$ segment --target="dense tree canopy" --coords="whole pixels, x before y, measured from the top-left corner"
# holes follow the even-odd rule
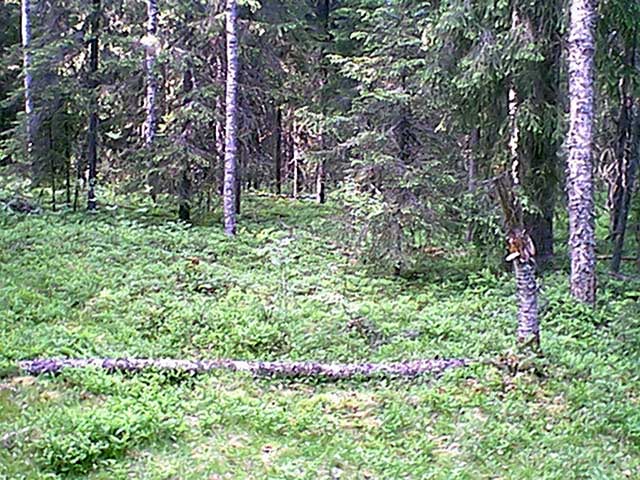
[[[591,182],[596,201],[604,198],[596,192],[607,189],[614,272],[620,268],[628,217],[636,212],[633,200],[638,152],[637,51],[636,1],[605,0],[591,13],[593,48],[585,46],[576,12],[595,7],[589,2],[568,8],[566,2],[365,0],[277,0],[215,1],[64,1],[28,0],[2,3],[3,30],[0,37],[3,71],[0,81],[3,166],[50,194],[53,209],[63,202],[78,209],[87,190],[89,210],[99,207],[107,192],[148,195],[158,205],[177,204],[181,220],[191,221],[194,207],[201,211],[217,208],[216,196],[223,195],[226,231],[233,234],[243,191],[256,190],[326,201],[327,196],[343,205],[345,230],[361,257],[402,274],[421,262],[424,249],[443,241],[468,242],[481,253],[504,247],[496,239],[512,227],[525,229],[535,248],[539,269],[555,259],[558,214],[565,211],[564,174],[568,164],[569,217],[571,221],[571,251],[590,245],[582,254],[595,263],[595,239],[578,241],[576,234],[593,223],[595,210],[575,188],[577,178]],[[593,108],[584,113],[594,124],[593,151],[575,171],[576,119],[569,116],[584,67],[598,91]],[[497,182],[510,191],[511,215],[495,187]],[[586,271],[593,292],[581,297],[592,303],[595,283],[592,265]],[[592,59],[584,64],[572,51]],[[596,172],[595,182],[582,174]]]

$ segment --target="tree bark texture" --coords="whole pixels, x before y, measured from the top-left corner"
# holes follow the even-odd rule
[[[620,171],[622,178],[620,185],[621,191],[620,199],[614,210],[616,217],[613,223],[614,229],[612,233],[613,247],[613,251],[611,263],[611,271],[615,273],[619,273],[622,257],[625,237],[627,226],[632,194],[634,190],[638,166],[640,162],[640,115],[637,111],[637,108],[631,108],[632,123],[630,127],[629,141],[622,156],[622,161],[620,167]]]
[[[327,103],[326,92],[329,76],[327,61],[327,50],[326,46],[331,40],[329,29],[330,14],[331,8],[331,0],[319,0],[316,8],[322,30],[323,40],[326,44],[322,48],[320,54],[321,73],[320,100],[320,107],[324,117],[326,117]],[[325,156],[326,140],[326,134],[323,130],[320,134],[320,144],[322,151],[322,157],[319,161],[316,172],[316,202],[320,204],[324,204],[326,200],[326,161]]]
[[[190,159],[188,154],[185,154],[181,166],[181,172],[178,187],[178,197],[179,209],[178,213],[179,219],[186,222],[190,222],[191,203],[192,191],[191,193]],[[183,74],[183,92],[184,96],[183,105],[183,109],[190,109],[192,99],[191,94],[194,87],[194,80],[191,70],[186,69]],[[188,116],[182,130],[180,142],[184,145],[186,150],[192,138],[192,125],[191,120]]]
[[[226,7],[226,30],[227,54],[226,99],[225,151],[224,183],[223,196],[224,230],[226,234],[232,236],[236,233],[237,214],[236,203],[237,152],[238,148],[237,141],[237,131],[238,115],[237,108],[238,86],[238,52],[237,21],[238,13],[236,0],[227,0]]]
[[[518,304],[518,317],[517,340],[520,345],[533,345],[538,346],[540,342],[539,333],[539,324],[537,298],[537,291],[538,289],[535,274],[535,265],[531,259],[525,261],[520,257],[513,262],[516,280]]]
[[[91,90],[90,95],[91,101],[90,108],[87,146],[88,180],[88,211],[95,211],[97,206],[95,190],[97,175],[97,163],[98,107],[97,91],[98,81],[97,76],[99,57],[99,41],[98,36],[100,12],[101,5],[99,0],[93,0],[93,7],[91,23],[91,34],[89,60],[89,85]]]
[[[282,192],[282,113],[280,107],[276,106],[275,109],[275,118],[273,147],[274,149],[273,154],[275,169],[274,173],[275,185],[275,191],[279,196]]]
[[[567,184],[569,219],[569,242],[571,261],[571,273],[570,282],[572,295],[581,302],[588,304],[595,304],[596,294],[596,254],[593,161],[594,83],[595,31],[595,0],[572,0],[570,7],[570,25],[568,45],[568,63],[570,108],[569,127],[567,142],[568,157],[567,164]]]
[[[28,162],[34,162],[32,156],[34,140],[35,118],[33,98],[33,86],[32,65],[31,44],[32,38],[31,15],[31,0],[22,0],[21,9],[21,32],[23,52],[24,97],[25,105],[26,135],[26,156]]]
[[[133,358],[111,359],[90,358],[86,359],[46,358],[20,362],[20,368],[32,375],[51,373],[57,373],[64,369],[83,368],[98,368],[110,371],[135,372],[148,369],[188,372],[194,374],[221,370],[240,371],[262,376],[294,378],[318,377],[337,380],[358,377],[368,378],[379,377],[414,377],[427,374],[439,375],[449,369],[465,367],[473,363],[465,359],[446,359],[418,360],[403,362],[346,364],[333,363],[273,361],[207,360],[192,361],[175,359],[137,359]]]
[[[157,127],[157,119],[156,100],[158,89],[158,83],[155,71],[157,41],[158,19],[158,4],[157,0],[147,0],[147,22],[146,33],[150,44],[146,47],[145,66],[147,83],[146,88],[146,119],[144,129],[144,143],[147,148],[151,147],[155,138]]]

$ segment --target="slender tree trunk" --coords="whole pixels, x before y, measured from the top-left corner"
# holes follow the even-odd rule
[[[155,162],[152,157],[153,153],[152,151],[157,129],[157,107],[158,81],[156,75],[155,68],[158,40],[157,41],[158,18],[158,5],[157,0],[147,0],[147,23],[146,32],[147,42],[146,46],[145,67],[147,84],[146,87],[146,117],[143,131],[145,148],[149,157],[148,162],[148,167],[152,170],[155,166]],[[148,181],[150,185],[150,194],[155,204],[157,196],[157,175],[152,171],[148,176]]]
[[[294,152],[293,161],[292,159],[293,165],[293,179],[292,198],[297,199],[299,195],[299,173],[298,154]]]
[[[615,151],[616,178],[610,188],[611,228],[611,236],[613,243],[613,250],[610,268],[612,272],[618,273],[620,268],[631,200],[635,185],[636,173],[640,159],[640,118],[639,105],[635,105],[633,97],[628,90],[632,88],[630,75],[626,74],[622,78],[620,84],[620,112],[617,123],[618,139]],[[630,71],[635,68],[637,44],[637,27],[634,27],[631,41],[625,45],[625,63]]]
[[[587,304],[595,304],[596,295],[595,216],[593,170],[594,81],[595,33],[595,0],[572,0],[570,7],[570,26],[568,46],[569,91],[570,105],[569,131],[567,140],[568,158],[567,180],[569,223],[569,242],[571,258],[571,293],[578,300]]]
[[[98,107],[97,90],[98,82],[97,75],[99,58],[99,42],[98,38],[99,22],[101,5],[100,0],[93,0],[93,7],[91,25],[91,31],[92,37],[90,41],[89,67],[90,82],[89,80],[91,101],[89,118],[88,137],[88,148],[87,157],[89,170],[88,175],[88,211],[95,211],[97,207],[95,192],[97,173],[97,153]]]
[[[56,194],[56,177],[55,160],[54,151],[53,132],[53,128],[51,120],[48,126],[48,132],[49,150],[48,154],[49,158],[50,176],[50,180],[52,192],[52,198],[51,196],[52,206],[52,210],[56,211],[57,207]]]
[[[178,215],[180,220],[187,222],[191,221],[190,215],[192,194],[191,189],[190,164],[190,159],[185,153],[182,164],[182,169],[178,187],[178,198],[179,208]],[[194,80],[191,70],[186,69],[183,74],[183,93],[184,95],[183,108],[188,106],[191,102],[190,95],[194,87]],[[187,118],[181,134],[181,143],[187,147],[192,137],[191,126],[191,119]]]
[[[227,58],[226,96],[225,157],[223,204],[224,218],[224,228],[227,235],[233,236],[236,232],[237,213],[236,200],[237,152],[237,114],[238,68],[238,52],[237,21],[238,13],[236,0],[226,0],[226,24]]]
[[[323,118],[326,117],[327,109],[327,97],[326,92],[329,76],[327,64],[327,55],[326,46],[330,41],[329,23],[331,6],[331,0],[319,0],[317,7],[321,25],[323,32],[323,39],[325,44],[322,48],[320,61],[322,82],[320,99]],[[322,204],[326,202],[326,161],[325,157],[326,139],[326,134],[323,127],[321,134],[320,143],[322,151],[322,157],[317,165],[316,178],[316,199],[317,203]]]
[[[614,177],[609,187],[609,196],[608,201],[610,212],[610,234],[613,237],[618,229],[618,220],[626,185],[626,169],[629,158],[629,148],[631,140],[633,109],[633,99],[628,93],[628,83],[625,78],[622,83],[620,90],[620,111],[616,122],[617,130],[617,139],[616,146],[614,150]]]
[[[467,191],[473,195],[477,189],[477,165],[476,161],[477,149],[480,139],[480,128],[478,127],[472,129],[468,139],[466,152],[467,160]],[[466,242],[473,242],[474,236],[474,225],[471,221],[467,227],[465,238]]]
[[[25,150],[27,162],[30,163],[34,173],[34,180],[36,177],[36,168],[33,153],[35,122],[35,116],[33,100],[33,84],[32,67],[31,44],[32,39],[31,16],[31,0],[22,0],[21,11],[21,30],[23,53],[24,98],[25,104],[26,146]]]
[[[326,164],[326,160],[321,160],[318,164],[317,168],[316,185],[316,202],[320,204],[324,204],[326,200],[325,187],[325,180],[326,172],[325,174]]]
[[[625,155],[626,160],[623,166],[623,172],[624,178],[622,194],[618,210],[618,216],[614,223],[615,227],[613,234],[613,251],[611,263],[611,271],[615,273],[619,272],[622,256],[629,212],[631,203],[631,199],[635,184],[638,165],[640,162],[640,114],[632,109],[633,122],[632,122],[629,146],[627,147]]]
[[[65,167],[65,183],[66,199],[66,203],[67,207],[71,207],[71,158],[70,153],[68,147],[66,152]]]
[[[280,107],[275,106],[275,113],[274,138],[273,147],[274,149],[273,154],[275,169],[274,175],[275,179],[275,188],[276,194],[280,195],[282,187],[282,115]]]
[[[234,198],[235,214],[240,216],[241,210],[241,202],[242,186],[243,168],[246,163],[244,156],[245,156],[245,149],[240,146],[238,150],[239,154],[237,159],[235,179],[234,190]]]
[[[188,166],[184,164],[182,171],[178,190],[179,204],[179,212],[178,210],[179,219],[185,222],[190,222],[191,220],[190,216],[191,198],[191,182],[188,170]]]
[[[156,58],[157,32],[158,24],[158,5],[157,0],[147,0],[147,24],[146,33],[149,43],[146,47],[146,51],[145,66],[147,82],[146,91],[146,119],[144,129],[144,143],[146,148],[150,148],[153,144],[155,138],[157,126],[157,119],[156,100],[158,88],[158,83],[154,69]]]

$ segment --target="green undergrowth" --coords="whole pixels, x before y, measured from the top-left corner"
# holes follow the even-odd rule
[[[200,216],[193,225],[180,224],[158,207],[105,207],[96,216],[66,211],[29,216],[0,213],[0,478],[13,479],[392,479],[499,479],[640,478],[640,281],[600,275],[599,306],[594,312],[568,299],[565,270],[548,273],[542,280],[543,358],[534,374],[483,363],[436,378],[328,382],[256,379],[240,373],[221,372],[199,376],[147,372],[137,375],[111,374],[101,371],[69,371],[57,376],[27,377],[16,370],[17,360],[47,356],[152,357],[317,360],[333,362],[384,361],[439,357],[462,357],[491,360],[509,357],[515,326],[514,284],[509,273],[480,266],[472,251],[424,259],[423,268],[404,277],[386,276],[364,269],[345,246],[335,219],[339,212],[305,202],[258,196],[247,198],[237,239],[224,237],[218,213]]]

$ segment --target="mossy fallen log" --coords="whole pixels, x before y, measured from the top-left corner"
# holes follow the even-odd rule
[[[97,368],[110,371],[135,372],[146,370],[176,371],[197,374],[220,370],[248,372],[258,376],[289,378],[319,377],[329,379],[369,378],[378,377],[413,377],[428,374],[437,376],[450,369],[468,366],[472,362],[466,359],[438,359],[375,363],[326,363],[306,361],[253,361],[231,360],[197,360],[193,361],[178,359],[94,358],[81,359],[59,358],[41,358],[32,360],[24,360],[19,363],[21,369],[32,375],[51,373],[57,373],[64,369]]]

